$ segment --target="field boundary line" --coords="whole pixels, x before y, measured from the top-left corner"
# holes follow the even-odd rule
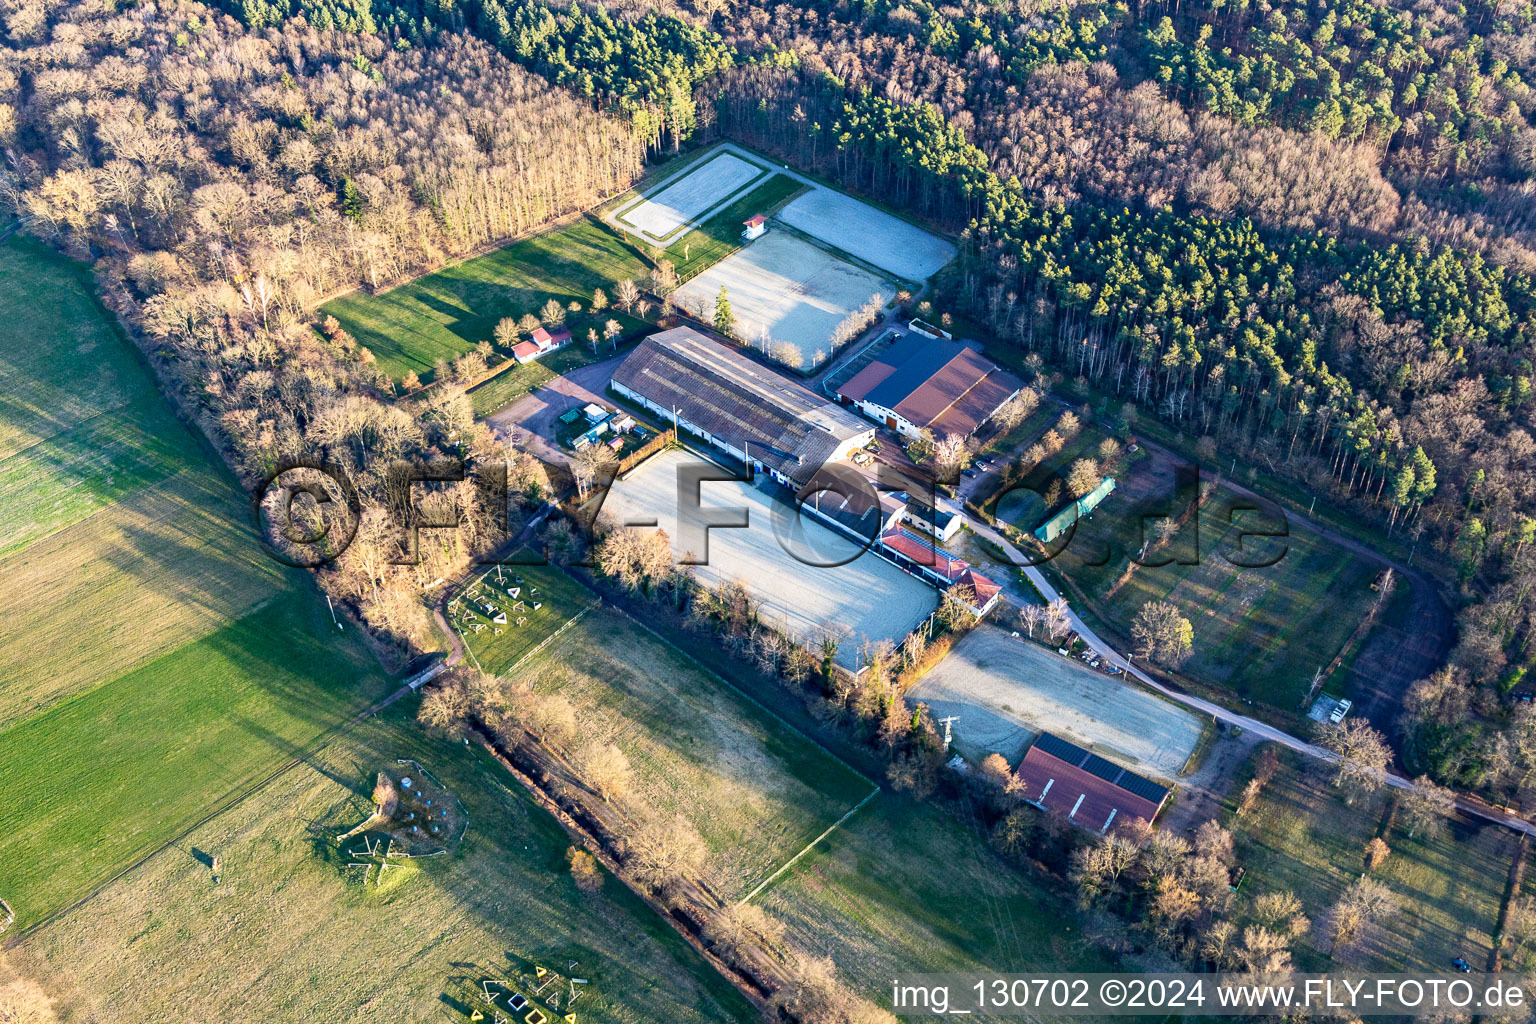
[[[723,684],[787,729],[816,747],[841,766],[879,791],[879,784],[864,773],[850,764],[820,741],[807,733],[721,674],[700,662],[668,638],[617,604],[611,604],[607,605],[672,650],[681,655],[692,665]]]
[[[591,611],[602,604],[602,598],[597,596],[547,637],[533,648],[526,652],[503,673],[503,677],[511,675],[526,662],[539,653],[568,629],[582,619]]]
[[[867,804],[882,792],[878,785],[873,790],[835,822],[793,856],[767,878],[760,883],[735,905],[739,907],[748,903],[792,867],[818,844],[828,837]]]

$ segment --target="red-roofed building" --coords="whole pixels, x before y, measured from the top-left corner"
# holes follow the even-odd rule
[[[903,529],[893,528],[882,536],[881,543],[890,552],[898,556],[897,564],[909,569],[915,569],[945,586],[955,584],[969,569],[969,563],[938,549],[930,542],[926,541]]]
[[[1061,813],[1072,823],[1102,834],[1114,826],[1139,818],[1151,822],[1156,818],[1169,793],[1167,788],[1049,733],[1042,733],[1026,754],[1016,773],[1022,784],[1024,797],[1035,806]]]
[[[969,587],[975,596],[975,602],[967,606],[979,617],[985,617],[995,605],[1001,595],[1001,587],[989,579],[979,574],[973,569],[968,568],[955,583],[959,586]]]
[[[1001,589],[996,583],[978,573],[964,560],[950,555],[906,530],[897,527],[889,530],[882,536],[880,546],[887,558],[908,571],[914,572],[947,589],[958,585],[968,587],[975,596],[975,604],[966,602],[966,606],[979,618],[985,617],[999,600]]]
[[[763,235],[766,230],[767,217],[761,214],[757,214],[744,222],[744,231],[741,238],[745,241],[751,241]]]
[[[569,343],[572,339],[572,332],[564,326],[557,326],[551,330],[541,326],[532,332],[529,339],[515,345],[512,351],[513,357],[520,363],[530,362]]]
[[[971,434],[1022,387],[1022,382],[986,359],[979,351],[961,344],[908,333],[877,354],[871,362],[836,390],[839,400],[853,405],[866,415],[911,438],[927,429],[937,436]]]

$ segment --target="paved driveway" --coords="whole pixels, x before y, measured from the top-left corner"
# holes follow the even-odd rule
[[[515,441],[545,462],[562,466],[569,463],[569,454],[558,446],[555,439],[558,418],[569,410],[594,402],[605,405],[613,404],[606,393],[613,371],[630,352],[626,351],[608,359],[580,367],[550,381],[486,418],[486,422],[501,439]]]

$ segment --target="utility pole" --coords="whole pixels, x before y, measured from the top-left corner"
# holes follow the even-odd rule
[[[947,753],[952,742],[952,723],[958,720],[958,716],[949,716],[939,720],[944,727],[944,746]]]
[[[327,594],[327,600],[328,608],[335,624],[339,631],[343,629],[342,625],[336,617],[332,600],[329,594]]]

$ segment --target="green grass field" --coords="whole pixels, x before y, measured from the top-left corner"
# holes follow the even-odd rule
[[[468,395],[475,417],[484,417],[512,403],[543,383],[596,360],[606,358],[614,354],[614,350],[605,343],[595,356],[588,346],[573,344],[549,354],[538,361],[510,367],[469,391]]]
[[[584,217],[556,230],[535,236],[422,277],[375,296],[360,290],[326,303],[319,313],[334,316],[349,333],[374,353],[380,367],[395,380],[414,370],[423,382],[430,381],[437,359],[451,360],[490,338],[499,319],[534,314],[552,297],[565,305],[574,300],[587,307],[596,288],[603,288],[612,299],[615,284],[629,277],[642,285],[648,271],[637,250],[595,219]],[[568,322],[579,346],[590,327],[611,318],[619,321],[628,334],[642,326],[641,322],[610,308],[594,318],[582,313]]]
[[[138,856],[162,844],[226,795],[264,775],[388,687],[388,681],[352,632],[339,636],[304,575],[281,569],[264,556],[249,531],[247,505],[233,482],[171,413],[130,344],[92,299],[88,273],[31,240],[14,238],[0,246],[0,365],[7,388],[0,406],[0,517],[7,543],[0,551],[0,622],[0,787],[11,796],[0,805],[0,891],[24,927],[86,893]]]
[[[1224,488],[1202,507],[1199,518],[1199,564],[1140,567],[1123,582],[1124,558],[1101,565],[1087,564],[1096,544],[1135,542],[1140,513],[1151,507],[1133,494],[1115,494],[1083,525],[1070,550],[1056,563],[1086,591],[1099,596],[1100,611],[1127,630],[1137,611],[1150,600],[1172,600],[1191,621],[1195,635],[1194,653],[1182,670],[1193,677],[1280,708],[1295,709],[1316,674],[1338,654],[1375,599],[1371,584],[1382,566],[1335,545],[1293,522],[1285,539],[1244,539],[1244,554],[1237,554],[1237,537],[1246,529],[1272,529],[1279,521],[1264,514],[1232,512],[1245,501]],[[1194,556],[1193,530],[1169,549]],[[1228,560],[1264,561],[1285,552],[1271,567],[1245,568]]]
[[[1367,934],[1359,949],[1350,952],[1336,965],[1328,960],[1328,941],[1313,930],[1294,957],[1298,971],[1322,971],[1345,965],[1371,971],[1445,971],[1453,957],[1465,957],[1479,972],[1486,964],[1516,842],[1508,830],[1454,822],[1442,837],[1409,837],[1399,822],[1384,837],[1392,852],[1373,876],[1386,883],[1401,901],[1402,911]],[[1247,814],[1228,823],[1237,838],[1238,861],[1249,869],[1244,891],[1290,890],[1302,899],[1305,911],[1315,924],[1346,887],[1361,875],[1364,845],[1379,832],[1390,795],[1385,790],[1347,806],[1325,777],[1281,751],[1282,768]]]
[[[787,925],[790,939],[817,955],[832,957],[852,987],[874,999],[887,990],[893,972],[1068,971],[1106,971],[1118,969],[1109,958],[1084,940],[1076,911],[1018,869],[1000,861],[978,832],[930,805],[887,793],[871,802],[756,900]]]
[[[559,692],[574,704],[584,737],[614,743],[627,755],[635,778],[635,799],[668,816],[681,815],[695,826],[709,849],[712,882],[725,898],[740,898],[873,791],[875,784],[833,758],[821,747],[619,613],[605,608],[596,610],[523,666],[518,677],[532,684],[537,692]]]
[[[508,672],[521,658],[587,605],[595,596],[556,567],[507,565],[481,572],[456,595],[449,613],[450,623],[458,629],[476,665],[494,676]],[[508,616],[506,624],[497,624],[482,609],[490,603]],[[511,598],[508,589],[519,589],[519,598]],[[514,610],[520,599],[524,609],[520,612]],[[527,620],[521,625],[516,624],[519,617]],[[535,601],[543,607],[533,609]]]
[[[320,753],[111,886],[87,907],[49,924],[9,953],[15,965],[47,987],[68,1019],[119,1022],[171,1019],[293,1021],[332,1019],[440,1021],[466,1024],[482,979],[502,979],[530,960],[590,981],[574,1008],[583,1022],[706,1024],[757,1021],[754,1009],[656,914],[611,877],[596,894],[579,891],[565,866],[569,838],[486,753],[457,742],[427,739],[414,723],[416,700],[407,700],[343,733]],[[373,772],[401,757],[415,758],[460,799],[470,816],[465,838],[451,854],[417,861],[408,873],[375,888],[347,876],[333,838],[367,817]],[[200,855],[221,857],[221,880],[215,886]]]
[[[1385,565],[1328,541],[1295,518],[1245,511],[1253,501],[1221,486],[1169,545],[1147,558],[1174,558],[1175,564],[1127,568],[1146,536],[1151,537],[1156,517],[1176,513],[1174,467],[1168,459],[1143,450],[1133,455],[1122,452],[1112,470],[1118,489],[1080,524],[1068,544],[1046,569],[1066,577],[1089,600],[1091,614],[1125,639],[1138,609],[1153,599],[1172,601],[1194,625],[1194,653],[1181,671],[1191,678],[1285,710],[1294,710],[1316,674],[1337,656],[1376,599],[1370,585]],[[1043,491],[1050,470],[1065,469],[1076,457],[1094,457],[1104,433],[1088,426],[1026,481]],[[1027,533],[1043,520],[1044,503],[1020,491],[1002,499],[994,508],[999,517]],[[1284,528],[1286,536],[1270,539],[1250,534]],[[1042,433],[1055,420],[1035,424]],[[1019,442],[1025,446],[1035,438],[1026,434]]]

